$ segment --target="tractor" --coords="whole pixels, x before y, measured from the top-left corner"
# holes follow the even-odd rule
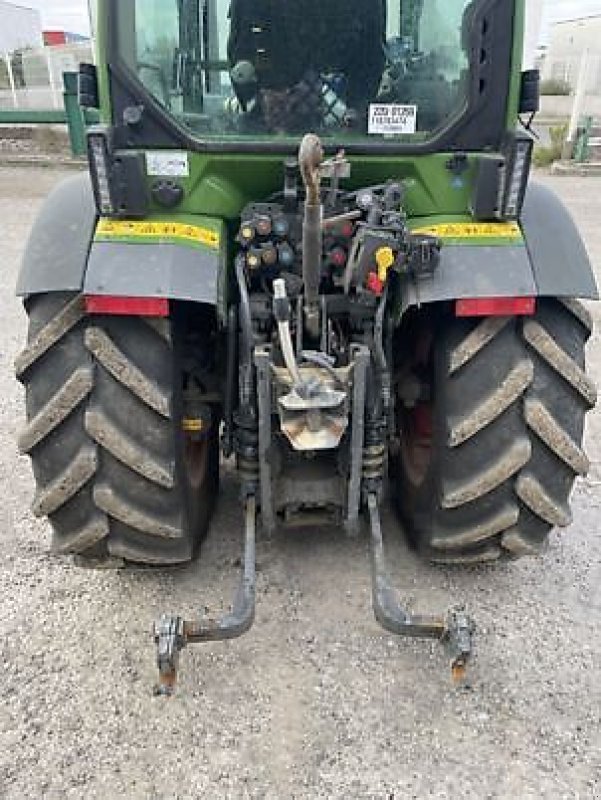
[[[369,536],[374,609],[377,620],[395,634],[436,638],[445,643],[455,678],[462,678],[472,647],[473,623],[463,608],[438,616],[419,616],[403,607],[388,574],[380,512],[383,496],[395,503],[410,544],[423,558],[442,565],[489,563],[544,553],[551,529],[570,525],[571,486],[589,467],[582,445],[585,415],[596,403],[596,390],[585,370],[585,347],[592,319],[580,300],[598,298],[588,253],[568,213],[549,189],[530,181],[533,119],[539,104],[539,73],[522,68],[526,0],[98,0],[94,8],[97,63],[80,66],[80,105],[99,109],[101,123],[87,132],[89,170],[57,185],[32,228],[17,286],[30,322],[28,340],[15,365],[26,392],[26,423],[18,447],[31,458],[37,489],[32,511],[51,522],[55,552],[76,555],[82,565],[109,563],[166,566],[190,562],[207,533],[223,469],[235,469],[241,493],[242,576],[229,613],[218,619],[163,616],[155,625],[160,693],[173,692],[180,652],[189,643],[239,637],[254,623],[256,530],[334,525]]]

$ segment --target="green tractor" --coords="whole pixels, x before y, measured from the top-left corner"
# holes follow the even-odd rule
[[[224,459],[236,463],[243,520],[242,579],[230,613],[218,620],[163,617],[156,626],[161,692],[172,691],[179,653],[186,643],[236,637],[249,629],[254,618],[255,528],[337,524],[356,535],[364,518],[370,531],[374,608],[378,621],[395,634],[438,637],[446,644],[455,674],[461,676],[471,649],[472,623],[461,609],[440,617],[415,617],[401,607],[387,574],[379,509],[386,490],[396,505],[411,545],[425,557],[439,564],[473,564],[542,553],[552,528],[570,525],[570,488],[589,465],[581,446],[585,415],[597,399],[583,359],[592,320],[577,298],[597,298],[591,265],[573,221],[550,190],[529,182],[532,147],[530,123],[538,107],[538,74],[521,70],[526,0],[98,0],[95,10],[98,67],[81,66],[80,102],[100,109],[101,124],[88,132],[89,173],[69,178],[52,193],[33,227],[18,285],[30,322],[28,342],[15,367],[26,390],[27,424],[19,439],[21,451],[30,455],[37,486],[33,513],[50,519],[57,553],[76,554],[83,564],[110,560],[165,566],[191,561],[208,528]]]

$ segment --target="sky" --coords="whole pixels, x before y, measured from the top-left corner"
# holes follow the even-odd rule
[[[89,34],[88,6],[87,0],[8,0],[16,4],[38,9],[42,12],[42,23],[44,29],[58,29],[76,33]]]
[[[89,33],[87,0],[14,0],[16,4],[24,5],[37,8],[42,11],[43,24],[45,28],[57,28],[79,33]],[[601,0],[546,0],[546,27],[554,21],[582,16],[588,14],[601,13]]]

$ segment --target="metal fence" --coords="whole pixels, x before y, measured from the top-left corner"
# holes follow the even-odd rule
[[[63,73],[77,72],[80,62],[90,62],[93,58],[91,44],[71,44],[32,50],[26,50],[10,54],[0,54],[0,110],[26,110],[39,111],[60,110],[64,109],[63,92]]]

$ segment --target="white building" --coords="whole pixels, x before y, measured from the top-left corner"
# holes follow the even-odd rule
[[[544,66],[543,78],[567,82],[574,90],[578,80],[583,54],[587,52],[587,66],[588,72],[587,93],[592,94],[601,94],[601,14],[558,23],[553,28]]]
[[[0,55],[9,54],[17,50],[25,48],[38,48],[43,46],[41,15],[39,11],[4,0],[0,0]]]
[[[531,69],[539,65],[539,49],[543,16],[544,0],[526,0],[526,22],[524,40],[524,52],[523,69]]]

